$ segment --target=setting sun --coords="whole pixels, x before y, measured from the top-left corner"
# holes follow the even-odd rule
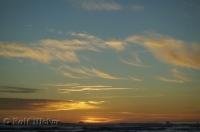
[[[83,122],[88,123],[108,123],[113,121],[114,120],[109,118],[103,117],[86,117],[83,121]]]

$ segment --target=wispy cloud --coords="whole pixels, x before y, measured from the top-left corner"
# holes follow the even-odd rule
[[[61,84],[42,84],[46,86],[59,87],[63,87],[74,86],[81,85],[78,83],[69,83],[65,84],[59,83]]]
[[[172,73],[174,77],[185,82],[190,81],[192,81],[188,78],[190,77],[185,76],[187,75],[182,72],[174,68],[174,69],[171,70]]]
[[[86,110],[95,109],[99,109],[102,103],[104,103],[104,101],[84,101],[62,100],[56,100],[38,99],[30,99],[12,98],[0,98],[0,110],[23,110],[40,111],[57,111],[74,110]]]
[[[113,39],[109,40],[105,40],[89,34],[85,33],[71,33],[71,36],[68,38],[63,40],[55,39],[43,39],[39,41],[34,43],[34,45],[28,44],[19,43],[11,42],[0,42],[0,55],[1,57],[14,58],[20,58],[29,59],[41,62],[42,63],[49,63],[52,61],[60,61],[65,62],[76,63],[80,61],[77,52],[82,51],[89,51],[98,52],[107,49],[122,50],[123,48],[124,42],[120,40],[115,40]]]
[[[141,44],[146,48],[157,58],[162,61],[179,66],[184,67],[196,69],[200,69],[200,46],[196,44],[189,44],[181,40],[178,40],[171,37],[165,36],[163,36],[159,34],[152,34],[154,35],[146,36],[138,35],[128,37],[127,40],[128,42],[137,43]]]
[[[144,80],[142,79],[137,77],[131,76],[128,77],[128,78],[133,81],[142,82]]]
[[[118,90],[129,90],[133,88],[128,88],[116,87],[104,85],[75,85],[77,86],[73,86],[69,87],[70,86],[64,87],[59,87],[59,92],[62,93],[78,92],[91,91],[103,91]]]
[[[110,47],[116,50],[117,51],[123,51],[125,47],[126,43],[126,42],[121,40],[113,39],[114,40],[110,40],[106,41],[106,44]]]
[[[76,2],[78,6],[81,6],[79,7],[85,10],[92,11],[117,11],[122,9],[122,6],[118,3],[113,0],[80,0]]]
[[[158,76],[157,79],[161,81],[175,83],[183,83],[185,81],[175,79],[167,78],[169,77]]]
[[[159,98],[164,96],[166,95],[160,94],[155,94],[153,95],[129,95],[131,96],[125,95],[116,95],[104,96],[100,96],[96,98],[108,99],[119,98],[123,98],[123,99],[128,98],[132,99],[130,98]]]
[[[43,39],[33,44],[27,44],[11,42],[0,42],[0,57],[15,58],[23,58],[30,59],[44,63],[49,63],[52,61],[57,61],[75,63],[80,62],[80,59],[78,55],[78,52],[82,51],[101,52],[108,49],[112,49],[118,51],[126,51],[126,45],[131,43],[140,44],[152,53],[158,59],[167,63],[183,67],[191,68],[196,69],[200,69],[200,46],[196,44],[190,44],[180,40],[169,37],[163,36],[159,34],[155,34],[147,36],[143,35],[136,35],[128,37],[125,39],[112,39],[114,38],[107,39],[103,39],[93,35],[86,33],[71,33],[71,36],[68,38],[63,40],[53,39]],[[121,61],[126,64],[139,67],[146,67],[140,58],[138,54],[134,53],[130,58],[122,58]],[[113,77],[96,69],[92,68],[94,69],[90,69],[91,72],[100,77],[114,79]],[[74,78],[71,74],[65,72],[65,74]],[[89,71],[85,69],[80,72]]]
[[[162,76],[158,76],[157,79],[165,82],[179,83],[183,83],[186,82],[191,81],[185,74],[181,72],[176,69],[173,69],[170,71],[171,75],[170,77]]]
[[[117,77],[115,76],[100,70],[92,67],[93,68],[82,67],[84,66],[80,67],[73,67],[65,65],[58,68],[59,73],[60,72],[64,75],[70,78],[77,78],[75,79],[88,78],[95,77],[107,79],[120,79],[120,77]]]
[[[17,93],[35,93],[39,91],[41,89],[29,88],[20,87],[12,86],[0,86],[0,93],[12,93],[16,94]]]
[[[29,46],[25,46],[25,44],[23,44],[17,43],[19,44],[14,43],[0,42],[0,56],[4,57],[13,58],[23,58],[30,59],[44,63],[48,63],[53,60],[67,61],[70,62],[78,62],[79,60],[77,56],[73,50],[68,49],[64,46],[67,42],[69,43],[71,42],[66,41],[62,41],[46,39],[47,40],[42,40],[41,43],[37,44],[33,47]],[[63,50],[62,47],[65,47]],[[51,45],[52,44],[54,45]],[[61,47],[58,47],[59,46]]]
[[[148,67],[148,65],[145,65],[141,59],[140,58],[138,54],[139,53],[132,53],[130,57],[128,58],[121,58],[120,61],[125,64],[137,67]]]
[[[25,58],[35,60],[37,61],[46,63],[50,61],[51,60],[51,56],[49,52],[40,47],[28,47],[24,45],[26,44],[7,42],[0,42],[0,56],[4,57],[13,58]]]
[[[104,72],[94,68],[92,70],[92,74],[93,74],[98,77],[108,79],[121,79],[118,77],[116,77],[110,74]]]
[[[43,39],[33,45],[35,46],[27,46],[27,44],[18,43],[10,42],[0,42],[0,56],[4,57],[17,58],[23,58],[35,60],[44,63],[48,63],[51,61],[55,60],[73,62],[79,62],[79,60],[75,52],[75,51],[80,50],[92,50],[93,45],[89,46],[88,46],[91,42],[91,40],[84,41],[79,39],[74,38],[72,39],[59,40],[53,39]]]
[[[76,1],[71,1],[71,2],[76,5],[75,6],[83,10],[88,11],[94,11],[98,12],[102,11],[106,12],[127,10],[132,11],[140,11],[144,10],[144,6],[143,5],[133,4],[128,4],[130,5],[119,3],[119,1],[113,0],[78,0]]]
[[[103,39],[93,35],[86,33],[73,32],[72,34],[71,32],[71,35],[78,39],[82,40],[80,41],[85,41],[85,45],[83,45],[87,47],[85,48],[88,49],[95,51],[99,51],[105,49],[113,49],[117,51],[123,51],[124,47],[125,49],[126,41],[118,39],[113,38],[107,39]]]

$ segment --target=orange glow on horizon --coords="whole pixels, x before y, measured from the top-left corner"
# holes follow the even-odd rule
[[[83,120],[82,121],[86,123],[108,123],[113,121],[114,120],[109,118],[103,117],[88,117]]]
[[[55,102],[51,102],[43,103],[45,102],[35,103],[31,105],[35,106],[38,111],[60,111],[77,110],[87,110],[94,109],[98,109],[101,107],[98,105],[102,104],[102,101],[53,101]]]

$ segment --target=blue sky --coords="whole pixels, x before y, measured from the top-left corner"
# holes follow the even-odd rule
[[[20,0],[16,1],[8,0],[2,0],[0,6],[0,93],[0,97],[8,99],[8,103],[13,98],[22,99],[29,99],[30,103],[34,102],[36,98],[41,100],[41,105],[44,100],[62,100],[64,111],[69,111],[73,113],[74,108],[79,110],[78,118],[74,114],[70,119],[60,119],[69,121],[82,120],[93,117],[106,119],[112,121],[119,120],[126,121],[133,121],[134,118],[123,119],[125,112],[133,115],[139,113],[145,114],[138,117],[138,120],[148,120],[144,115],[159,114],[160,119],[164,120],[166,116],[173,120],[173,114],[179,113],[181,118],[184,114],[188,114],[188,117],[178,119],[181,120],[199,119],[198,94],[200,92],[199,88],[200,50],[199,44],[200,2],[197,0],[150,0],[73,0],[35,0]],[[63,100],[73,100],[75,103],[65,105]],[[106,113],[120,112],[117,114],[113,114],[113,120]],[[49,101],[48,109],[52,109],[52,105],[57,105]],[[3,104],[5,99],[1,99],[2,109],[5,109]],[[88,110],[86,115],[82,115],[82,110]],[[47,116],[59,118],[52,113]],[[82,101],[85,107],[79,107]],[[69,110],[64,107],[72,107],[77,106]],[[106,112],[102,110],[97,108],[106,109]],[[14,109],[18,110],[18,106]],[[58,111],[62,108],[54,110]],[[105,117],[101,116],[105,113]]]

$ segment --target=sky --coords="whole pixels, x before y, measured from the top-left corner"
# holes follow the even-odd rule
[[[65,122],[77,122],[81,121],[94,123],[99,122],[138,122],[161,121],[200,121],[200,91],[199,87],[200,69],[200,32],[199,28],[200,18],[200,2],[196,0],[95,0],[0,0],[0,7],[0,115],[0,119],[11,117],[16,117],[20,118],[29,117],[35,117],[56,119]]]

